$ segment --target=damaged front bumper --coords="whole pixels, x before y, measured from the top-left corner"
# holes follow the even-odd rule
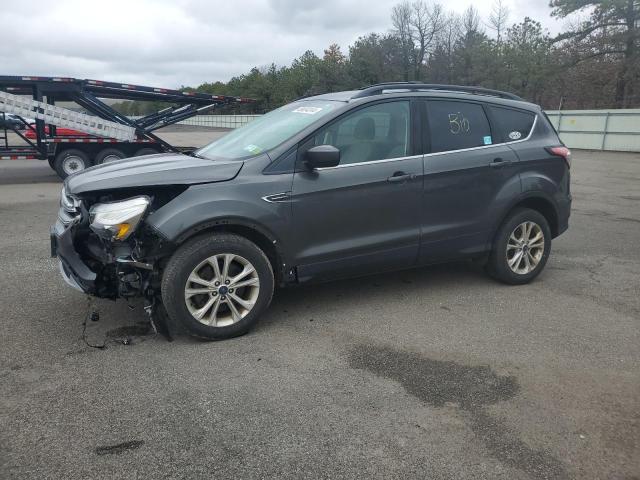
[[[118,241],[115,237],[108,239],[96,232],[90,223],[90,207],[101,201],[103,205],[125,204],[126,201],[111,197],[91,198],[81,199],[68,194],[64,187],[61,193],[60,207],[55,224],[50,227],[51,257],[58,257],[60,273],[66,283],[73,288],[89,295],[107,299],[142,297],[151,300],[158,295],[161,276],[160,265],[165,256],[169,255],[173,247],[153,229],[147,226],[137,218],[131,233]]]
[[[65,228],[59,221],[50,228],[51,257],[58,257],[60,270],[62,276],[66,283],[75,289],[90,294],[95,293],[95,285],[97,276],[82,259],[73,246],[72,227]]]
[[[136,260],[131,253],[131,248],[127,245],[121,245],[113,252],[101,251],[99,255],[96,254],[97,242],[91,247],[87,247],[86,240],[74,241],[77,225],[65,225],[57,221],[50,229],[51,251],[51,257],[58,257],[60,273],[63,279],[70,287],[87,294],[102,298],[127,298],[153,295],[154,289],[152,284],[157,277],[154,264]]]
[[[84,293],[87,293],[77,282],[71,274],[67,270],[67,269],[59,258],[58,263],[60,273],[64,280],[68,285],[74,289]]]

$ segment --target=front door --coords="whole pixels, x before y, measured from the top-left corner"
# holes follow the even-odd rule
[[[404,268],[416,264],[419,244],[423,168],[422,155],[413,155],[411,137],[411,108],[408,99],[377,103],[346,114],[321,129],[300,147],[300,158],[307,149],[317,145],[333,145],[341,150],[341,160],[339,166],[311,171],[300,168],[295,172],[292,190],[294,261],[298,266],[299,281],[318,280],[357,275],[388,269]]]

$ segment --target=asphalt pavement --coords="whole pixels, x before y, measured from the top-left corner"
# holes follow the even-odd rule
[[[572,170],[574,207],[569,231],[554,241],[550,261],[537,282],[515,288],[491,281],[477,265],[453,264],[278,291],[270,308],[254,332],[225,342],[204,342],[182,335],[171,343],[149,331],[141,306],[98,300],[99,321],[83,325],[88,309],[87,298],[65,286],[49,253],[48,226],[55,220],[60,185],[45,163],[17,162],[0,167],[0,266],[0,479],[84,478],[229,478],[612,479],[638,479],[640,468],[640,155],[575,151]]]

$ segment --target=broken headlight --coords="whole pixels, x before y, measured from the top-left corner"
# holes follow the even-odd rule
[[[148,196],[138,196],[122,201],[103,203],[99,203],[92,206],[89,211],[90,217],[90,227],[99,237],[109,240],[124,240],[130,236],[135,230],[148,207],[150,200]]]

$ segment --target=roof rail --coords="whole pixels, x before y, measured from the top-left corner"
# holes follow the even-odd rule
[[[464,93],[485,95],[520,101],[525,101],[522,98],[512,93],[475,86],[464,86],[440,84],[429,84],[417,82],[389,82],[387,83],[381,83],[362,88],[359,92],[355,94],[352,98],[361,98],[381,94],[386,90],[408,90],[412,91],[429,90],[439,91],[460,92]]]

